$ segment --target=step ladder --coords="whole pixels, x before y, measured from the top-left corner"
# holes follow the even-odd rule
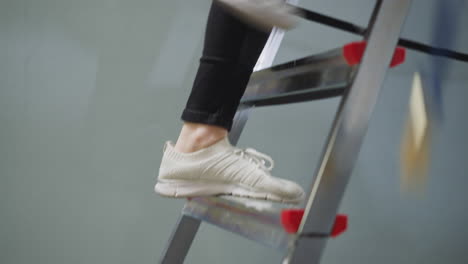
[[[229,197],[197,197],[188,199],[160,261],[164,264],[174,264],[183,263],[199,227],[202,221],[209,223],[286,253],[283,263],[319,263],[328,238],[340,235],[347,227],[347,217],[343,215],[336,215],[355,163],[379,92],[389,65],[395,66],[403,62],[406,50],[396,46],[399,39],[399,35],[410,6],[411,0],[393,0],[389,1],[377,0],[363,41],[349,44],[337,49],[272,67],[272,63],[284,35],[283,31],[274,28],[258,62],[235,118],[233,128],[229,136],[232,144],[236,144],[251,112],[254,107],[268,106],[315,100],[337,96],[343,96],[321,157],[321,163],[315,174],[304,209],[283,207],[274,204],[248,199]]]

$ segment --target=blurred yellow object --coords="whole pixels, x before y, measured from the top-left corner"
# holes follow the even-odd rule
[[[400,163],[401,167],[401,189],[407,191],[419,191],[423,190],[426,184],[427,180],[430,146],[430,129],[431,123],[428,114],[420,75],[417,71],[414,75],[409,104],[409,111],[401,143]]]

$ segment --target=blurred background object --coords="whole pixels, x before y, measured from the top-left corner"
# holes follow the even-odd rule
[[[433,141],[431,135],[441,130],[444,124],[444,94],[447,87],[447,75],[450,71],[451,63],[451,59],[441,56],[430,56],[430,60],[427,67],[420,66],[421,70],[425,72],[423,81],[420,73],[416,72],[414,76],[409,103],[409,108],[408,115],[402,138],[401,155],[401,170],[402,188],[407,191],[412,190],[416,190],[423,191],[426,185],[430,164],[431,148]],[[463,13],[465,1],[457,0],[452,1],[438,1],[433,11],[431,46],[448,50],[453,50],[456,44],[461,16]]]
[[[404,129],[402,140],[401,153],[401,179],[402,189],[408,191],[423,190],[426,185],[429,162],[430,144],[431,118],[428,114],[427,105],[424,91],[420,74],[417,71],[414,76],[409,99],[409,106],[408,115]]]

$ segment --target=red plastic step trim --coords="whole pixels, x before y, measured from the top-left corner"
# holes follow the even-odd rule
[[[289,209],[287,210],[283,210],[281,213],[281,222],[286,232],[291,233],[295,233],[298,231],[302,218],[304,214],[304,209]]]
[[[288,209],[281,212],[281,222],[284,228],[287,233],[295,233],[298,231],[302,218],[304,214],[304,209]],[[346,231],[348,226],[348,216],[340,214],[341,215],[337,215],[332,231],[330,235],[332,237],[336,237],[340,235]]]
[[[348,217],[349,216],[340,214],[336,216],[335,222],[331,233],[331,237],[337,237],[346,231],[348,226]]]
[[[359,64],[362,59],[367,43],[364,41],[359,42],[354,42],[347,44],[343,46],[343,55],[348,65],[353,66]],[[391,62],[389,67],[394,67],[401,64],[405,61],[406,55],[406,49],[402,47],[397,46]]]

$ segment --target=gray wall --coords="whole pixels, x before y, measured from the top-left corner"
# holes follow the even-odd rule
[[[179,117],[195,73],[209,1],[111,0],[0,0],[0,264],[156,263],[184,201],[159,198],[152,191],[164,140],[175,140],[181,124]],[[342,207],[352,217],[349,233],[329,243],[323,263],[468,263],[464,238],[468,237],[465,187],[468,183],[466,158],[468,154],[466,108],[468,66],[453,62],[449,78],[446,83],[446,121],[434,136],[432,161],[427,190],[421,195],[410,195],[399,192],[398,147],[406,110],[412,72],[427,65],[428,56],[410,52],[407,64],[389,73]],[[240,142],[241,146],[252,146],[272,155],[278,163],[276,174],[308,185],[323,144],[339,99],[331,99],[318,102],[259,109],[253,115]],[[281,254],[203,224],[186,263],[279,263]],[[288,34],[277,58],[280,62],[328,49],[358,38],[321,26],[304,23]],[[362,24],[368,20],[373,0],[337,1],[313,0],[302,3],[306,7]],[[430,13],[435,2],[419,0],[414,4],[402,35],[425,41],[430,40]],[[460,30],[457,48],[467,52],[468,34]],[[461,24],[468,24],[465,16]]]

